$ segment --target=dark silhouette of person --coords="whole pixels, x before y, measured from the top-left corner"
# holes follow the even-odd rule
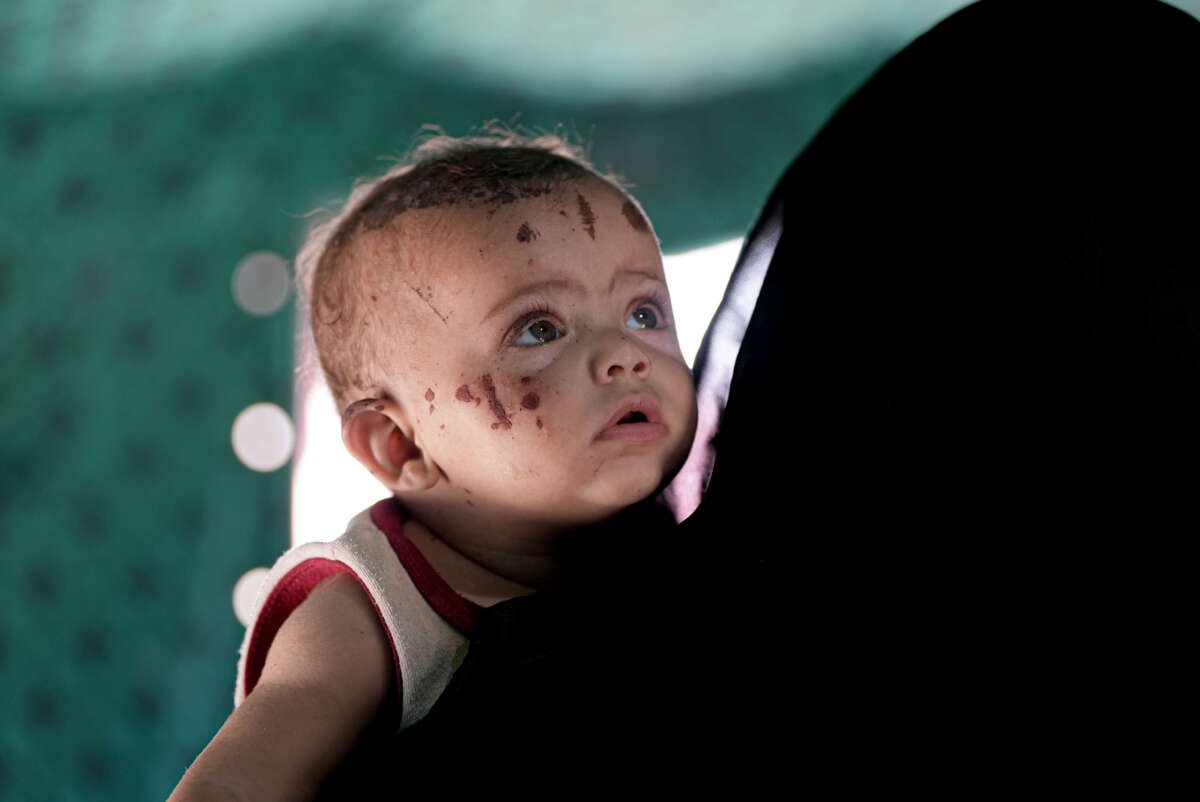
[[[427,720],[385,748],[387,770],[441,780],[457,766],[456,785],[566,794],[609,783],[629,788],[735,792],[747,798],[801,790],[924,790],[1155,787],[1182,748],[1168,723],[1181,707],[1191,542],[1200,484],[1200,128],[1195,81],[1200,74],[1200,21],[1166,3],[982,0],[949,16],[895,55],[844,103],[784,173],[751,232],[696,365],[702,403],[711,409],[697,510],[676,529],[648,510],[623,515],[594,540],[586,561],[610,588],[614,570],[628,577],[621,594],[546,593],[497,605],[452,686]]]

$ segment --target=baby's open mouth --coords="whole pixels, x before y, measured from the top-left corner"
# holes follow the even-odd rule
[[[651,443],[657,441],[666,435],[668,428],[661,420],[661,414],[656,401],[646,395],[628,399],[618,407],[596,436],[597,440],[603,441],[607,440],[628,443]]]

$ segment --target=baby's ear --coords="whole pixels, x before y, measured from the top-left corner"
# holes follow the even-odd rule
[[[401,406],[395,400],[367,398],[359,400],[349,405],[343,414],[342,429],[343,441],[350,453],[386,486],[394,492],[426,490],[436,484],[440,476],[439,467],[417,446],[412,428]]]

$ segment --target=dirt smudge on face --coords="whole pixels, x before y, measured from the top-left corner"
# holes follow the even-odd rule
[[[478,401],[471,393],[468,384],[462,384],[457,390],[455,396],[457,400],[464,402]]]
[[[634,230],[640,233],[645,232],[649,230],[649,224],[643,215],[632,201],[626,200],[623,204],[621,210],[623,215]]]
[[[407,280],[404,280],[408,286],[430,309],[445,325],[448,325],[448,320],[434,304],[433,299],[432,287],[420,287]]]
[[[526,243],[533,241],[539,237],[539,232],[529,226],[528,222],[523,222],[516,233],[516,238],[519,242]]]
[[[344,424],[352,418],[359,412],[367,407],[371,407],[377,411],[382,411],[386,406],[376,398],[365,398],[354,402],[348,405],[342,413],[342,422]]]
[[[506,429],[511,429],[512,425],[511,420],[508,416],[504,407],[500,402],[497,397],[493,380],[490,374],[484,374],[480,380],[485,394],[487,398],[489,407],[493,414],[497,418],[497,422],[492,424],[493,429],[503,428]]]
[[[595,226],[596,218],[591,206],[587,200],[581,193],[577,193],[577,199],[581,224],[593,240],[595,239]]]
[[[527,394],[521,399],[521,404],[523,408],[531,410],[537,409],[540,403],[540,398],[538,394],[532,392]]]

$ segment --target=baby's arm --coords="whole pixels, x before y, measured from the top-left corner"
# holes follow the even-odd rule
[[[320,583],[284,622],[271,644],[260,680],[184,775],[168,802],[291,800],[310,799],[317,794],[321,783],[346,755],[393,695],[395,684],[392,652],[371,602],[354,578],[340,573]]]

